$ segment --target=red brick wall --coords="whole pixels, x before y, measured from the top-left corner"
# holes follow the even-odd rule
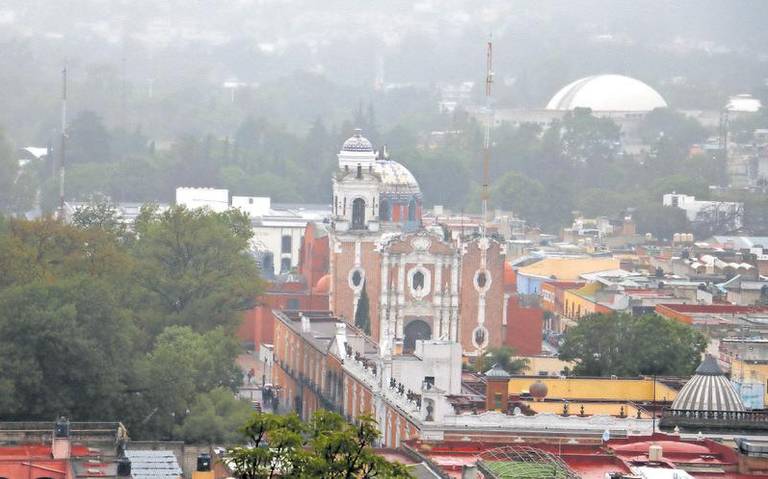
[[[543,327],[543,318],[544,310],[538,307],[525,307],[519,304],[519,300],[517,296],[512,296],[508,299],[507,308],[507,332],[504,344],[513,348],[521,355],[537,355],[541,353],[541,345],[543,337],[542,331]]]
[[[329,250],[329,238],[327,234],[317,238],[317,228],[314,223],[309,223],[305,229],[304,240],[301,247],[299,266],[299,272],[305,279],[307,285],[314,286],[321,277],[328,273],[330,257]]]
[[[237,333],[238,338],[242,343],[252,344],[256,349],[262,344],[274,344],[274,331],[275,319],[270,306],[262,305],[258,305],[253,308],[246,311]]]
[[[334,264],[332,270],[333,295],[330,307],[335,316],[344,318],[348,322],[354,325],[354,291],[350,288],[348,279],[351,270],[355,269],[355,242],[345,242],[340,244],[341,253],[333,253],[333,260]],[[366,290],[369,298],[371,327],[371,334],[374,340],[378,342],[379,332],[379,301],[381,274],[381,258],[379,253],[374,250],[376,243],[364,240],[361,244],[360,266],[365,272]]]
[[[466,245],[466,254],[462,256],[462,262],[460,290],[460,312],[459,339],[465,351],[476,351],[472,341],[472,333],[477,324],[479,292],[474,288],[474,277],[481,264],[481,254],[477,240]],[[497,347],[502,344],[504,337],[503,323],[504,281],[504,257],[501,253],[501,245],[494,241],[490,241],[490,246],[487,252],[487,261],[486,266],[491,283],[486,295],[485,326],[489,332],[489,347]]]

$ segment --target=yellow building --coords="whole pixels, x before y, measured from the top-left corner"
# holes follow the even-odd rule
[[[570,290],[566,290],[563,296],[564,312],[566,317],[573,320],[577,320],[587,315],[601,313],[607,313],[612,312],[610,308],[598,302],[595,296],[602,287],[599,282],[594,282],[577,289]]]
[[[734,382],[744,384],[757,383],[762,386],[764,393],[764,404],[768,404],[768,361],[743,360],[734,358],[731,363],[731,378]]]
[[[654,380],[650,378],[598,378],[576,377],[557,378],[529,376],[518,376],[510,378],[508,385],[508,391],[510,395],[518,395],[528,392],[531,385],[537,382],[541,382],[547,386],[547,399],[564,399],[570,401],[588,400],[603,401],[618,401],[641,402],[654,400]],[[673,401],[677,395],[677,391],[657,380],[655,386],[655,401]]]

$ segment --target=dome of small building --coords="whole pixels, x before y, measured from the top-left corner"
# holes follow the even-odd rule
[[[329,294],[330,290],[331,282],[331,278],[330,274],[326,274],[320,278],[315,285],[313,289],[313,293],[321,295]]]
[[[488,378],[492,378],[496,379],[511,378],[510,374],[500,365],[497,363],[493,365],[494,366],[483,374]]]
[[[362,136],[362,132],[360,129],[356,129],[354,135],[346,140],[343,144],[342,149],[343,152],[373,152],[373,146],[371,142],[366,138]]]
[[[639,80],[621,75],[608,74],[584,77],[567,85],[558,91],[547,104],[546,109],[551,110],[572,110],[576,108],[589,108],[594,111],[618,111],[647,112],[657,108],[667,107],[667,103],[661,95],[650,86]]]
[[[703,411],[744,411],[745,409],[741,399],[713,356],[708,355],[697,369],[693,377],[684,385],[671,405],[671,409],[676,410]]]

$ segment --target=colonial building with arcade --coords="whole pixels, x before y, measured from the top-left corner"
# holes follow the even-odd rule
[[[495,238],[479,234],[453,239],[440,226],[425,228],[422,223],[422,194],[417,181],[407,168],[391,158],[384,148],[377,150],[358,130],[343,145],[338,155],[338,169],[333,178],[332,218],[329,233],[330,261],[330,307],[335,315],[352,322],[364,291],[368,297],[371,335],[383,354],[413,353],[416,341],[432,339],[460,343],[465,353],[472,355],[488,348],[501,345],[505,335],[504,244]]]

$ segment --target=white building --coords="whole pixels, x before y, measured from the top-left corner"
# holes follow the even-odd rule
[[[180,187],[176,189],[176,205],[184,206],[189,209],[203,208],[204,207],[216,212],[222,212],[229,209],[229,191],[226,189],[204,188],[184,187]]]
[[[232,196],[230,201],[229,191],[225,189],[179,187],[176,191],[176,204],[192,208],[206,207],[215,212],[221,212],[231,208],[237,208],[250,216],[253,232],[251,243],[252,249],[260,256],[262,271],[267,277],[289,272],[298,266],[305,227],[310,222],[323,222],[330,216],[330,205],[290,204],[272,204],[270,197],[248,196]]]
[[[663,206],[680,208],[684,210],[689,221],[694,222],[714,222],[720,226],[724,230],[737,230],[742,226],[743,214],[743,203],[739,202],[731,202],[698,200],[693,196],[681,194],[677,194],[673,193],[663,195]]]

